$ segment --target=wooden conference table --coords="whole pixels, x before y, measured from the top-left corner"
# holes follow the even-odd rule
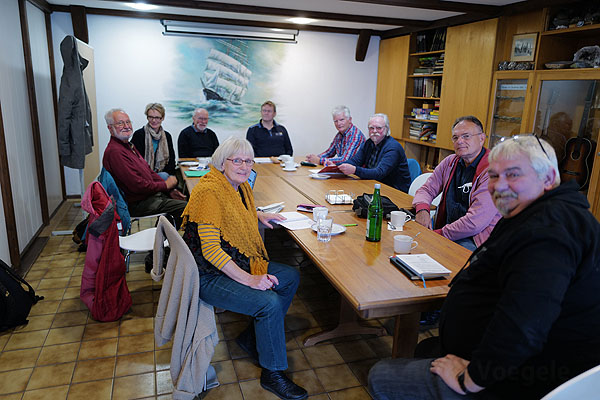
[[[396,317],[392,357],[412,357],[417,343],[420,315],[422,311],[434,310],[440,307],[448,291],[448,282],[464,264],[470,255],[468,250],[412,221],[404,225],[404,234],[415,236],[419,231],[418,246],[413,253],[427,253],[453,272],[448,280],[429,280],[425,289],[422,282],[409,280],[388,261],[393,254],[393,236],[400,233],[390,231],[383,225],[381,242],[369,242],[365,240],[366,220],[357,217],[351,210],[351,205],[330,205],[324,200],[328,191],[334,189],[357,195],[372,193],[375,181],[349,178],[318,180],[309,178],[311,168],[301,166],[295,172],[286,172],[277,164],[255,164],[254,168],[258,173],[254,191],[256,206],[285,201],[284,211],[295,211],[297,204],[319,204],[327,206],[336,224],[358,224],[347,228],[345,233],[335,236],[327,243],[318,242],[315,234],[311,229],[287,231],[341,295],[340,320],[337,327],[330,331],[321,332],[307,338],[304,345],[313,345],[323,340],[355,334],[384,334],[384,329],[361,325],[359,318]],[[411,208],[412,196],[382,184],[381,193],[391,199],[399,208]],[[200,178],[185,178],[186,186],[190,193]]]

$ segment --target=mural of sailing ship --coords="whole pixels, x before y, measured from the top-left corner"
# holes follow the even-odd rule
[[[211,48],[206,61],[206,67],[200,79],[203,87],[203,92],[207,100],[213,100],[229,102],[235,104],[240,104],[240,100],[247,91],[250,78],[252,74],[248,67],[248,58],[245,49],[246,43],[242,41],[235,41],[239,43],[231,41],[217,40],[223,46],[224,51]]]

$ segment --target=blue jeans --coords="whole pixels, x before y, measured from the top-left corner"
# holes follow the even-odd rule
[[[157,174],[164,180],[166,181],[169,177],[169,173],[165,172],[158,172]]]
[[[473,239],[473,237],[466,237],[466,238],[455,240],[454,242],[471,251],[474,251],[477,247]]]
[[[211,305],[254,317],[255,336],[260,365],[270,370],[284,370],[288,368],[286,350],[284,324],[284,317],[292,301],[299,283],[299,274],[297,270],[289,266],[271,261],[268,266],[268,273],[277,277],[279,284],[271,290],[262,291],[253,289],[235,281],[224,274],[205,274],[200,277],[200,298]]]
[[[442,399],[446,400],[473,399],[482,398],[482,394],[468,395],[464,396],[457,393],[444,383],[440,377],[429,370],[433,358],[426,359],[393,359],[380,361],[371,368],[368,378],[369,391],[375,400],[433,400]]]

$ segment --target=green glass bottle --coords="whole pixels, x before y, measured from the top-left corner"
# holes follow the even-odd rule
[[[366,231],[366,240],[373,242],[379,242],[381,239],[381,235],[383,216],[383,210],[380,193],[380,184],[375,184],[374,189],[374,193],[370,204],[368,210],[367,222]]]

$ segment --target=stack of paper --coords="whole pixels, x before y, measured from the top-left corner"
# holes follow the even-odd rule
[[[278,224],[290,230],[295,230],[306,229],[311,228],[314,223],[312,219],[304,215],[297,212],[285,212],[281,213],[286,219],[282,221],[274,220],[270,222]]]
[[[281,203],[274,203],[266,206],[258,207],[256,209],[265,213],[279,213],[285,206],[284,207],[284,202],[279,202]]]
[[[260,164],[268,164],[273,163],[271,159],[272,158],[266,157],[255,157],[254,159],[255,163]]]

